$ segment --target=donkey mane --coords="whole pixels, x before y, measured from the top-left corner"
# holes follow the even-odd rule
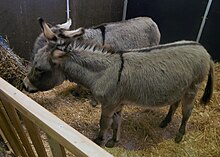
[[[102,45],[94,42],[90,40],[83,40],[80,38],[76,39],[71,41],[65,42],[59,45],[57,45],[57,48],[68,53],[74,50],[79,52],[82,51],[86,51],[88,52],[102,54],[102,55],[109,54],[120,54],[134,52],[146,52],[144,53],[150,52],[153,50],[157,50],[166,49],[171,47],[175,47],[191,45],[201,45],[200,43],[193,41],[180,41],[172,43],[165,44],[153,46],[151,47],[146,47],[137,49],[119,50],[116,51],[115,49],[110,46]]]
[[[84,40],[76,39],[78,40],[74,40],[71,44],[70,42],[72,50],[74,49],[76,51],[88,51],[92,53],[107,54],[113,54],[115,53],[120,54],[132,52],[150,52],[154,50],[158,50],[165,49],[172,47],[186,46],[191,45],[196,45],[201,46],[201,44],[197,42],[193,41],[184,41],[184,40],[172,43],[165,44],[153,46],[151,47],[146,47],[137,49],[119,50],[116,51],[115,49],[109,46],[103,45],[98,44],[93,42],[89,40]]]
[[[64,41],[57,45],[57,48],[65,52],[71,56],[71,58],[77,62],[79,61],[76,58],[75,60],[73,56],[71,53],[72,51],[80,53],[83,51],[85,51],[89,53],[95,53],[101,55],[107,55],[118,54],[121,62],[120,65],[120,67],[118,71],[118,79],[117,84],[120,82],[121,78],[121,74],[123,70],[124,66],[124,58],[123,54],[132,53],[134,52],[139,53],[148,53],[154,50],[158,50],[167,49],[171,47],[176,47],[192,45],[202,45],[194,41],[180,41],[172,43],[165,44],[157,46],[141,48],[139,49],[133,49],[116,51],[111,47],[109,47],[95,43],[90,40],[82,40],[79,38],[77,39],[71,40],[64,42]],[[93,71],[97,71],[96,67],[101,67],[98,69],[102,70],[106,68],[106,64],[100,64],[102,61],[95,63],[95,66],[88,65],[86,61],[84,64],[84,66],[85,66]],[[107,59],[106,62],[107,64]]]
[[[131,49],[119,51],[122,53],[135,52],[149,52],[153,50],[154,50],[158,49],[156,50],[166,49],[172,47],[186,46],[189,45],[199,45],[197,46],[201,45],[200,43],[193,41],[187,41],[181,40],[183,41],[180,41],[172,43],[165,44],[153,46],[151,47],[147,47],[136,49]]]
[[[63,43],[62,41],[60,45],[58,43],[57,48],[57,49],[61,50],[65,52],[69,53],[74,50],[75,52],[78,51],[78,52],[82,51],[86,51],[91,53],[106,54],[112,54],[117,52],[112,48],[112,47],[104,45],[101,45],[97,43],[95,43],[89,40],[83,40],[80,38],[78,39],[77,39],[70,41],[72,40]]]
[[[73,61],[75,61],[70,63],[75,63],[86,68],[91,71],[98,72],[103,70],[107,68],[111,63],[110,59],[109,61],[109,56],[110,56],[114,53],[116,53],[113,48],[101,45],[93,42],[89,40],[81,40],[79,37],[78,39],[70,40],[68,40],[56,41],[56,49],[63,51],[67,57]],[[86,57],[89,56],[84,54],[86,54],[91,54],[90,57]],[[95,60],[91,59],[92,56],[94,56]],[[102,57],[98,57],[97,59],[97,55],[100,56],[104,56]],[[80,58],[83,57],[83,60],[78,58]],[[118,58],[120,57],[118,54]]]

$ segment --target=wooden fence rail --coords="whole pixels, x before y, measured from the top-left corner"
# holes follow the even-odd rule
[[[48,148],[46,151],[42,138],[42,130],[46,135],[47,141],[51,149],[51,154],[55,157],[65,157],[66,153],[65,148],[71,152],[77,157],[112,157],[112,155],[107,152],[77,131],[68,125],[50,112],[48,111],[30,98],[1,78],[0,79],[0,127],[1,131],[4,135],[13,151],[16,156],[29,157],[33,157],[37,156],[42,157],[48,157]]]

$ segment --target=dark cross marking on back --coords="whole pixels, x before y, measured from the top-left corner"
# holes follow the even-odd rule
[[[95,29],[100,29],[102,36],[102,45],[106,44],[105,43],[105,32],[106,26],[105,28],[106,24],[102,24],[104,25],[100,25],[94,28]]]
[[[118,79],[117,83],[118,85],[121,79],[121,74],[124,67],[124,62],[123,53],[118,54],[120,55],[121,63],[121,64],[118,74]]]

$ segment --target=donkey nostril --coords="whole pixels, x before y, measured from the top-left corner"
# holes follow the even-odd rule
[[[38,91],[38,89],[33,85],[32,84],[28,78],[26,76],[23,81],[23,87],[25,90],[26,91],[32,93],[34,93]]]
[[[38,90],[29,88],[30,87],[26,87],[23,83],[23,89],[28,92],[30,93],[34,93],[38,92]]]

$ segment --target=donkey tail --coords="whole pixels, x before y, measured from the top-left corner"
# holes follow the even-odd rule
[[[209,102],[211,98],[213,93],[214,83],[214,64],[212,60],[210,63],[210,68],[209,72],[208,79],[205,89],[204,93],[201,99],[201,103],[205,105]]]

